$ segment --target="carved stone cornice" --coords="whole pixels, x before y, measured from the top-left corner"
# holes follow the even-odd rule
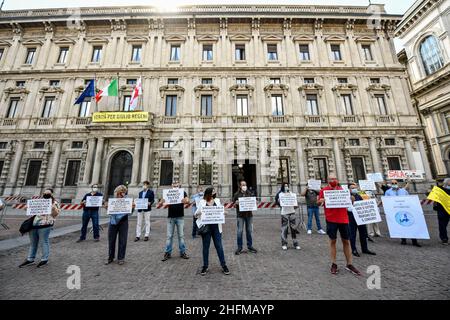
[[[380,92],[384,93],[389,97],[390,95],[391,87],[390,85],[382,84],[371,84],[365,89],[371,94],[372,98],[376,93],[380,93]]]
[[[214,97],[216,97],[220,89],[218,87],[211,84],[202,84],[195,87],[194,86],[194,91],[197,98],[199,98],[201,93],[207,92],[212,93]]]
[[[306,83],[302,85],[297,89],[301,92],[301,93],[304,98],[308,92],[316,92],[320,95],[318,96],[322,96],[324,88],[325,87],[321,85],[316,83]]]
[[[358,88],[357,85],[345,83],[340,83],[338,84],[331,89],[339,96],[344,93],[349,92],[351,92],[354,97],[356,97],[356,92]]]
[[[267,96],[270,97],[270,96],[274,91],[277,92],[282,92],[285,97],[287,96],[289,88],[289,86],[284,84],[269,84],[264,87],[264,92],[266,92]]]
[[[254,90],[254,87],[248,84],[236,84],[232,86],[229,89],[232,94],[232,96],[235,96],[236,94],[243,93],[248,93],[250,97],[251,97]]]
[[[30,93],[30,91],[23,87],[10,87],[5,89],[4,90],[4,100],[6,101],[9,95],[13,94],[14,95],[20,95],[20,100],[23,100],[24,96]]]
[[[111,30],[114,31],[126,31],[127,27],[127,25],[125,19],[112,19],[110,20],[111,26]]]
[[[185,89],[181,86],[177,84],[170,84],[162,86],[159,89],[161,97],[161,98],[164,97],[165,94],[169,93],[173,93],[180,94],[184,93]]]

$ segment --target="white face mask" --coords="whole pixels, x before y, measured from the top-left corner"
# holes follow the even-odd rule
[[[95,187],[93,188],[92,189],[93,192],[97,192],[98,190],[99,189]]]
[[[247,186],[242,186],[241,189],[244,193],[245,192],[247,191]]]

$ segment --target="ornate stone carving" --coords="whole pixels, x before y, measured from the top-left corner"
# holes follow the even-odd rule
[[[232,86],[229,89],[232,94],[233,98],[236,94],[243,93],[248,93],[250,97],[252,96],[254,89],[254,87],[248,84],[236,84]]]
[[[303,97],[306,97],[306,94],[309,93],[316,93],[321,97],[323,93],[324,88],[322,85],[315,83],[306,83],[302,85],[298,88],[298,89],[301,93]]]
[[[197,85],[194,89],[195,94],[196,98],[199,98],[202,92],[203,93],[212,93],[214,97],[218,97],[217,96],[220,89],[216,86],[211,84],[200,84],[202,85]]]
[[[264,92],[266,92],[267,97],[270,97],[271,94],[275,92],[282,92],[282,93],[286,98],[288,94],[289,86],[284,84],[269,84],[264,87]]]

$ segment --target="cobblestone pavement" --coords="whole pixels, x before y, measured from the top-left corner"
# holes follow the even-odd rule
[[[34,266],[23,269],[16,268],[26,256],[28,248],[23,246],[0,253],[0,299],[217,299],[435,299],[450,299],[450,246],[442,246],[437,238],[437,219],[433,214],[426,217],[432,240],[422,241],[423,247],[401,246],[398,239],[376,238],[374,243],[369,243],[370,247],[377,255],[354,258],[354,263],[365,275],[357,277],[344,270],[343,253],[339,245],[338,261],[341,271],[337,276],[329,274],[328,238],[317,234],[309,235],[302,229],[300,236],[301,251],[297,251],[291,247],[286,251],[281,251],[280,236],[280,217],[273,215],[254,218],[254,246],[260,251],[256,254],[245,253],[235,257],[236,228],[234,215],[230,215],[224,228],[224,244],[226,259],[231,272],[229,276],[223,275],[212,243],[210,254],[210,273],[203,277],[198,274],[202,263],[200,238],[191,239],[192,219],[187,217],[185,223],[186,241],[190,260],[180,259],[176,245],[171,259],[162,263],[167,219],[153,217],[150,241],[134,243],[135,218],[130,219],[130,224],[126,263],[121,266],[117,264],[104,265],[107,252],[106,229],[102,233],[101,242],[95,243],[91,239],[79,244],[75,243],[80,234],[72,233],[51,240],[52,251],[49,265],[39,270]],[[66,285],[68,275],[66,271],[71,264],[81,267],[81,290],[69,290]],[[366,283],[369,275],[365,272],[370,265],[378,265],[381,270],[381,290],[368,290]],[[381,223],[383,234],[387,234],[386,224]]]

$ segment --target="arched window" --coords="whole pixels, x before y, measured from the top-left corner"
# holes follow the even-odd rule
[[[420,47],[420,53],[422,60],[423,65],[427,76],[428,75],[432,74],[444,66],[444,64],[440,48],[438,42],[434,36],[428,36],[421,42]]]

